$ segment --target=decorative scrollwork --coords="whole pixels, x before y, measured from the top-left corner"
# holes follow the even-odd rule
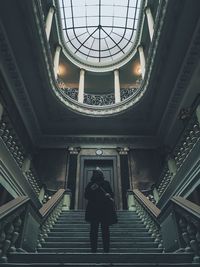
[[[57,81],[59,89],[61,89],[61,92],[65,95],[66,95],[75,100],[78,100],[78,88],[72,88],[66,87],[65,83],[63,82],[61,78],[58,77]]]
[[[98,106],[102,106],[111,105],[115,103],[115,98],[113,93],[108,94],[99,95],[91,94],[84,94],[84,103],[90,105]]]
[[[106,106],[115,104],[115,97],[114,93],[104,94],[91,94],[85,93],[84,96],[84,104],[86,104],[92,106]],[[66,85],[60,77],[57,80],[59,89],[60,89],[62,94],[66,95],[75,100],[78,101],[78,88],[71,88],[66,86]],[[121,96],[121,101],[123,101],[131,96],[135,95],[140,87],[142,80],[139,79],[137,82],[137,86],[132,88],[121,88],[120,92]]]
[[[133,95],[134,95],[138,92],[138,88],[123,88],[120,90],[121,96],[121,101],[122,101],[128,98]]]

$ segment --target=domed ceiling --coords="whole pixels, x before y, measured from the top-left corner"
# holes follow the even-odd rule
[[[61,25],[65,47],[69,52],[71,54],[76,57],[82,62],[88,61],[88,63],[105,65],[112,62],[114,63],[120,60],[133,49],[136,40],[136,36],[139,23],[140,14],[142,4],[142,0],[78,0],[74,1],[70,0],[59,0],[58,4],[60,13]]]

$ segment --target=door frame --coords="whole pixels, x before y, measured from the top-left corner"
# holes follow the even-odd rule
[[[84,171],[85,161],[90,160],[100,160],[105,161],[107,160],[112,161],[113,165],[113,170],[114,188],[113,189],[115,193],[115,200],[117,209],[122,209],[122,194],[121,189],[120,170],[120,162],[117,156],[118,155],[106,156],[97,156],[91,155],[93,156],[84,155],[80,155],[79,163],[80,161],[79,167],[77,170],[76,188],[76,192],[75,209],[79,209],[80,205],[81,207],[81,202],[84,196],[83,186],[84,180],[83,182],[84,175]]]

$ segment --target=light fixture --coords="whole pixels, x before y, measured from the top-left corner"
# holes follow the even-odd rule
[[[67,70],[65,65],[63,64],[59,64],[58,70],[58,74],[59,76],[63,76],[67,74]]]
[[[142,72],[141,71],[141,65],[139,63],[135,63],[133,66],[133,74],[137,76],[140,76]]]

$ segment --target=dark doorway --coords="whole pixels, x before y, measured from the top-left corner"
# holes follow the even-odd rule
[[[90,159],[86,158],[82,159],[81,166],[81,172],[82,174],[79,183],[79,190],[78,205],[78,209],[85,209],[87,202],[84,197],[84,190],[86,186],[89,182],[92,176],[93,170],[97,167],[101,168],[102,171],[106,180],[110,182],[113,191],[116,197],[117,196],[119,195],[118,184],[118,179],[116,171],[116,158],[114,157],[112,158],[110,157],[106,159],[105,158],[99,159]]]

